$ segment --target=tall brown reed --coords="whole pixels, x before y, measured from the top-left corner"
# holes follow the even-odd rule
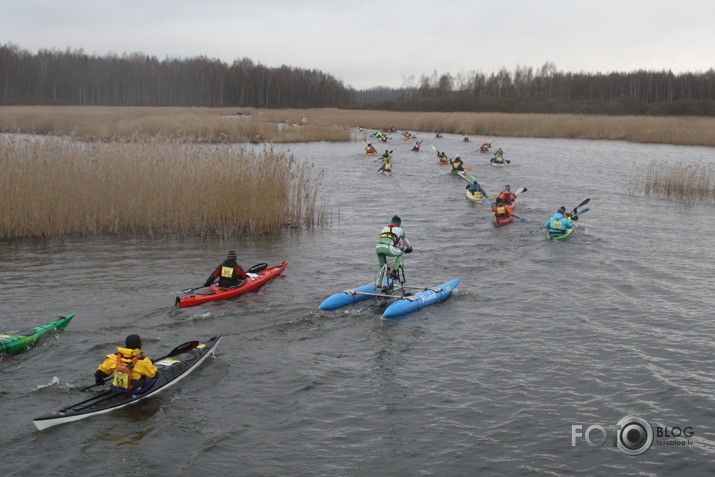
[[[213,236],[228,237],[277,233],[287,227],[308,227],[322,223],[326,216],[325,206],[317,193],[321,178],[310,165],[300,164],[292,156],[267,150],[257,154],[236,146],[185,144],[177,140],[157,139],[141,143],[82,143],[58,139],[34,140],[3,138],[0,142],[0,231],[0,238],[80,236],[99,234],[176,234],[186,236]]]
[[[113,141],[137,141],[152,137],[167,137],[189,142],[212,143],[265,143],[327,141],[349,141],[353,139],[350,128],[359,127],[379,129],[387,125],[413,132],[466,133],[484,138],[511,137],[576,138],[622,140],[645,143],[715,146],[715,118],[695,117],[609,116],[556,114],[450,113],[429,113],[347,110],[331,108],[305,109],[204,108],[95,107],[5,106],[0,109],[0,131],[17,132],[75,137],[84,140]]]
[[[274,143],[328,141],[350,141],[352,136],[348,127],[318,126],[309,122],[303,123],[300,114],[265,114],[258,110],[246,110],[247,114],[238,115],[236,108],[185,108],[169,107],[161,108],[139,107],[97,107],[5,106],[0,109],[0,131],[14,133],[24,133],[44,135],[66,136],[85,141],[122,142],[143,140],[158,137],[170,138],[186,142],[209,143]]]
[[[715,171],[712,164],[696,163],[689,163],[685,161],[680,161],[673,165],[666,165],[654,159],[648,166],[643,176],[635,179],[631,186],[631,192],[661,197],[673,198],[689,205],[699,202],[715,202]]]

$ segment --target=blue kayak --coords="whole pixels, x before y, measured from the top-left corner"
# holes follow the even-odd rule
[[[462,278],[456,278],[437,287],[427,289],[413,295],[402,297],[387,307],[383,314],[383,319],[388,320],[392,320],[411,312],[426,306],[446,300],[452,293],[459,283]]]

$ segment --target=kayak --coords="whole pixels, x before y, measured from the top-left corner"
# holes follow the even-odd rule
[[[513,216],[502,217],[498,217],[494,216],[493,218],[493,222],[494,226],[498,227],[506,225],[512,221],[513,220]]]
[[[504,167],[506,164],[506,162],[502,162],[490,161],[492,166],[499,167]]]
[[[467,190],[466,193],[466,197],[470,200],[475,202],[479,202],[483,203],[487,205],[491,205],[493,203],[487,199],[481,192],[477,192],[473,194],[471,193]]]
[[[176,297],[175,305],[181,308],[199,305],[210,301],[223,300],[233,298],[247,292],[258,289],[264,284],[282,274],[289,263],[285,261],[277,265],[257,273],[255,277],[249,277],[244,284],[238,287],[224,287],[212,286],[199,291],[185,297]]]
[[[38,431],[57,425],[75,421],[99,414],[103,414],[134,404],[167,388],[177,383],[200,365],[207,357],[212,355],[222,336],[214,337],[190,350],[172,357],[161,359],[153,364],[159,369],[156,376],[146,390],[137,392],[125,392],[108,389],[99,393],[95,393],[93,397],[51,413],[45,414],[32,420]]]
[[[563,240],[569,238],[573,233],[575,229],[575,227],[573,228],[568,229],[563,233],[552,233],[547,230],[546,234],[549,239],[554,240]]]
[[[450,162],[446,162],[438,161],[438,164],[441,165],[448,165],[449,163]]]
[[[76,314],[70,314],[49,323],[22,331],[16,331],[0,334],[0,353],[11,355],[17,354],[33,346],[40,337],[49,331],[55,329],[60,331],[65,329],[75,315]]]
[[[446,300],[452,293],[459,283],[462,278],[457,278],[442,284],[437,287],[429,288],[413,295],[402,297],[388,306],[382,315],[385,320],[391,321],[406,314],[432,304]]]

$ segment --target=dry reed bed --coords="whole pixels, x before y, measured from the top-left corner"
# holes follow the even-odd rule
[[[353,140],[349,128],[360,127],[375,129],[390,126],[413,132],[465,133],[491,139],[498,137],[576,138],[622,140],[644,143],[715,146],[715,117],[670,117],[543,114],[469,113],[431,113],[348,110],[332,108],[294,109],[138,107],[97,107],[5,106],[0,109],[0,131],[69,136],[86,140],[113,141],[135,141],[153,137],[170,137],[188,142],[219,143],[251,142],[261,143],[329,141],[333,142]],[[302,127],[287,125],[302,123],[302,118],[308,118]]]
[[[196,143],[278,143],[324,141],[342,142],[352,140],[349,128],[334,127],[318,127],[309,122],[299,126],[303,116],[289,119],[290,115],[264,116],[261,111],[252,110],[250,116],[237,116],[236,108],[118,107],[71,106],[65,107],[41,106],[5,106],[0,109],[0,132],[61,136],[66,136],[85,141],[117,142],[142,141],[150,138],[161,137]]]
[[[186,144],[178,141],[158,140],[142,143],[80,143],[59,139],[37,140],[2,138],[0,145],[0,238],[83,236],[99,234],[176,234],[184,236],[212,236],[229,237],[275,233],[286,227],[298,228],[321,224],[327,212],[318,195],[320,175],[316,175],[312,165],[301,165],[291,156],[267,150],[257,154],[235,146]]]
[[[696,163],[688,163],[680,161],[673,165],[665,165],[655,159],[649,164],[643,177],[635,181],[632,187],[634,193],[677,199],[689,205],[699,202],[715,202],[715,171],[712,164]]]
[[[400,130],[429,132],[438,131],[445,133],[467,134],[481,136],[486,140],[501,137],[571,138],[621,140],[642,143],[655,143],[685,145],[715,146],[715,118],[705,117],[670,117],[540,114],[472,113],[428,113],[317,109],[291,112],[295,116],[305,115],[315,124],[347,124],[373,129],[380,129],[385,126],[393,126]]]

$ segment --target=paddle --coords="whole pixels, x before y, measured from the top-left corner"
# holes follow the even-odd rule
[[[568,215],[577,215],[578,213],[577,209],[585,205],[590,202],[590,198],[588,198],[586,199],[572,210],[572,212]]]
[[[266,269],[267,267],[267,263],[260,263],[250,267],[247,271],[246,269],[246,273],[257,273]],[[182,293],[186,294],[203,288],[206,288],[206,286],[200,286],[198,287],[191,288],[183,290],[182,289]]]
[[[512,217],[514,217],[523,223],[528,223],[529,221],[529,220],[521,218],[515,215]]]
[[[199,341],[191,341],[182,344],[178,346],[171,351],[166,355],[154,360],[156,362],[166,358],[175,356],[189,351],[195,348],[200,344]],[[92,385],[79,390],[81,391],[86,391],[101,384],[96,383]],[[104,378],[102,385],[106,382],[108,378]],[[81,404],[80,402],[76,404]]]
[[[571,215],[572,221],[574,217],[578,218],[581,214],[582,215],[590,210],[591,209],[587,208],[583,210],[572,216]]]

